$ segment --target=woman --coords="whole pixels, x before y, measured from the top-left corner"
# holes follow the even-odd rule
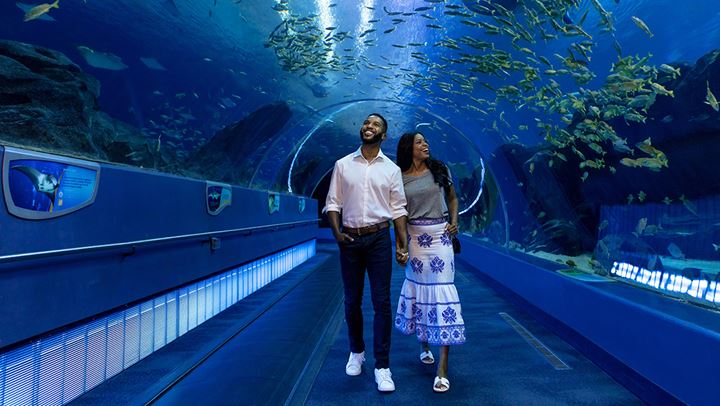
[[[406,277],[401,292],[395,323],[396,328],[405,334],[416,334],[422,348],[420,359],[424,364],[431,364],[435,361],[428,344],[440,345],[440,358],[433,386],[434,392],[446,392],[450,386],[448,378],[448,362],[449,346],[465,343],[464,324],[458,294],[454,284],[454,256],[451,239],[457,232],[458,203],[448,168],[441,162],[430,157],[428,144],[423,135],[417,132],[404,134],[400,139],[397,151],[397,163],[403,174],[403,182],[407,199],[409,255],[397,254],[399,264],[406,265]],[[444,215],[449,210],[449,224]]]

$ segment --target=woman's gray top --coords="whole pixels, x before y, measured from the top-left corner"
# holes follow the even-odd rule
[[[446,205],[444,191],[442,187],[435,182],[430,170],[426,170],[424,173],[418,176],[402,176],[407,203],[408,219],[429,218],[443,218],[448,210]]]

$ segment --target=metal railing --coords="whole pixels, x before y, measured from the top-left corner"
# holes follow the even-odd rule
[[[259,231],[270,230],[274,231],[284,228],[293,228],[296,226],[317,223],[320,219],[312,219],[293,222],[279,223],[274,224],[213,231],[156,238],[124,242],[61,249],[6,255],[0,256],[0,264],[5,263],[59,256],[92,252],[113,249],[131,248],[133,253],[136,247],[152,244],[181,241],[194,239],[205,238],[210,239],[218,236],[242,233],[246,233],[250,234],[254,231]]]

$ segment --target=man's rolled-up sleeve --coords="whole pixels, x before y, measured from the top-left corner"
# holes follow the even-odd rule
[[[326,204],[323,209],[323,213],[327,213],[328,211],[332,211],[340,213],[342,211],[343,203],[341,173],[339,162],[336,161],[332,175],[328,193],[326,199]]]
[[[392,179],[392,183],[390,191],[390,206],[391,206],[393,221],[408,214],[406,207],[407,203],[402,180],[402,176],[399,169],[394,172]]]

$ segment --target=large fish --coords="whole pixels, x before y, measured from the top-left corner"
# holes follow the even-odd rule
[[[152,57],[141,57],[139,58],[144,65],[150,69],[156,70],[160,70],[164,71],[167,70],[158,60]]]
[[[31,182],[36,191],[47,196],[50,201],[50,211],[52,211],[55,199],[55,195],[57,192],[59,184],[59,180],[51,174],[44,173],[33,167],[22,165],[17,165],[10,168],[16,170],[24,174]]]
[[[716,111],[720,111],[720,105],[714,94],[712,93],[709,85],[709,81],[706,81],[707,87],[706,101],[704,103],[709,105],[710,106]]]
[[[312,84],[308,84],[308,86],[312,92],[315,97],[319,98],[323,98],[328,96],[330,92],[329,92],[328,88],[325,87],[318,83],[314,83]]]
[[[97,52],[85,46],[78,46],[77,49],[88,65],[101,69],[114,70],[123,70],[129,67],[123,63],[121,58],[111,53]]]
[[[38,5],[34,7],[27,11],[24,17],[25,22],[37,19],[48,13],[52,8],[59,8],[59,0],[57,0],[51,4],[46,3]]]
[[[52,175],[41,172],[35,168],[23,165],[12,166],[12,169],[17,170],[26,175],[33,185],[35,189],[39,192],[47,194],[52,199],[58,186],[58,180]]]
[[[16,2],[16,6],[22,10],[26,15],[35,7],[37,7],[35,5],[27,4],[19,2]],[[43,14],[36,18],[35,17],[36,20],[51,21],[56,21],[55,19],[48,14]]]

